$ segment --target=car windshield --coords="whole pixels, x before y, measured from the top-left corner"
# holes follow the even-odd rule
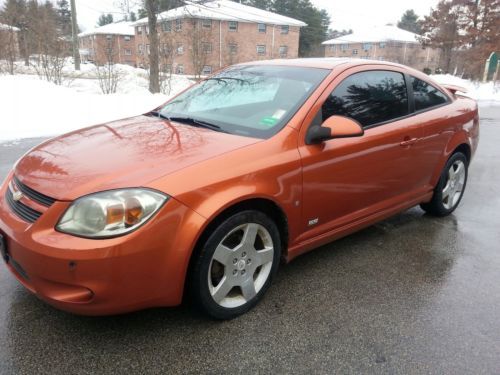
[[[259,138],[268,138],[275,134],[284,127],[315,89],[328,74],[330,70],[310,68],[278,66],[251,66],[235,66],[220,72],[181,94],[165,105],[159,114],[163,117],[188,124],[203,123],[216,126],[212,129],[234,134]]]

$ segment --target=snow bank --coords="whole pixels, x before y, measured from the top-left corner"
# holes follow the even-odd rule
[[[469,91],[463,95],[465,95],[480,101],[500,102],[500,85],[495,85],[494,82],[489,82],[485,83],[479,82],[474,82],[467,80],[448,74],[442,74],[440,75],[431,75],[431,78],[437,82],[443,84],[448,84],[461,86],[467,89]]]
[[[33,137],[54,136],[84,127],[142,114],[151,110],[165,102],[169,96],[161,94],[152,95],[147,89],[147,79],[131,72],[138,69],[127,67],[131,69],[119,85],[119,93],[110,95],[101,95],[97,80],[93,79],[77,79],[72,82],[70,87],[57,86],[51,83],[41,80],[36,76],[30,75],[0,76],[0,141]],[[191,81],[181,76],[173,76],[171,96],[190,85]]]

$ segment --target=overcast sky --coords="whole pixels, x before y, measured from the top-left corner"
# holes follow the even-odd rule
[[[429,13],[430,8],[436,5],[439,0],[326,0],[311,0],[317,7],[326,9],[329,13],[332,21],[331,27],[334,29],[359,29],[375,25],[383,25],[389,23],[396,23],[406,9],[414,9],[419,16]],[[120,19],[119,11],[117,8],[118,0],[76,0],[79,23],[83,30],[94,27],[98,18],[101,13],[114,13],[115,19]],[[139,3],[139,0],[130,0],[131,3],[135,2]],[[1,4],[5,0],[0,0]]]

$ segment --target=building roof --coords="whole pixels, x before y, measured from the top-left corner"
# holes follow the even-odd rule
[[[158,20],[171,20],[181,18],[195,18],[242,22],[257,23],[263,23],[275,25],[286,25],[303,27],[308,25],[299,20],[284,16],[274,13],[228,0],[218,0],[201,4],[186,1],[186,5],[165,12],[159,13]],[[139,19],[135,24],[138,25],[147,24],[147,18]]]
[[[134,36],[135,33],[133,23],[131,22],[122,21],[122,22],[113,23],[91,29],[78,34],[79,37],[87,36],[97,34],[104,34],[108,35],[112,34],[117,35]]]
[[[0,30],[10,30],[17,31],[21,30],[19,28],[4,24],[0,23]]]
[[[420,43],[417,39],[418,35],[391,25],[386,25],[384,26],[378,26],[360,31],[323,42],[322,45],[329,45],[353,43],[376,42],[380,42],[395,41],[411,43]]]

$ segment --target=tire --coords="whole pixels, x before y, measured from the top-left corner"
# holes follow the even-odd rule
[[[463,196],[466,186],[468,175],[468,161],[465,155],[460,152],[456,152],[450,157],[443,170],[437,185],[434,190],[433,196],[430,202],[421,204],[421,208],[429,214],[440,217],[446,216],[452,213],[458,206]]]
[[[262,212],[250,210],[246,210],[235,214],[226,219],[213,231],[195,256],[193,266],[190,272],[190,294],[196,306],[205,313],[215,319],[231,319],[245,313],[254,307],[261,299],[269,287],[277,271],[281,255],[281,242],[278,229],[274,221]]]

